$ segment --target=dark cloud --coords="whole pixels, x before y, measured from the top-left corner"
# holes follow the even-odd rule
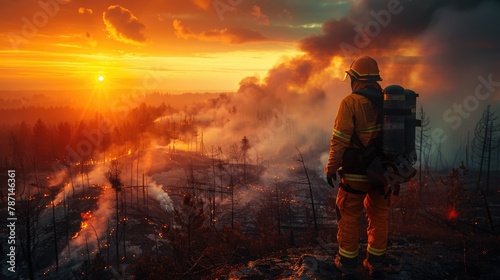
[[[252,11],[256,5],[271,19],[271,25],[284,25],[289,27],[291,32],[296,32],[296,29],[302,26],[302,28],[309,29],[311,25],[317,26],[330,19],[344,17],[351,6],[350,1],[340,0],[335,1],[329,0],[301,1],[277,0],[274,1],[260,0],[258,1],[243,1],[241,5],[237,7],[240,13]]]
[[[103,20],[106,26],[106,28],[110,36],[116,40],[127,43],[142,45],[146,42],[146,38],[143,32],[145,26],[133,15],[131,11],[121,6],[117,5],[113,5],[108,7],[107,11],[103,13]]]
[[[352,59],[366,52],[374,54],[385,55],[402,44],[402,42],[414,40],[440,18],[435,15],[444,8],[467,11],[471,10],[484,3],[500,1],[480,1],[450,0],[400,1],[395,0],[385,1],[374,1],[362,0],[356,5],[352,7],[348,15],[339,19],[331,19],[323,24],[323,34],[307,37],[300,42],[301,49],[319,58],[330,58],[334,56],[341,56]],[[483,27],[472,33],[463,34],[469,36],[477,32],[486,34],[493,30],[495,26],[490,26],[480,18],[477,24]]]
[[[500,18],[497,16],[500,11],[500,4],[491,1],[479,6],[470,11],[452,9],[444,10],[439,13],[439,20],[434,23],[431,29],[427,30],[424,38],[421,43],[424,50],[429,50],[430,54],[426,59],[430,63],[440,65],[449,69],[440,72],[447,76],[450,74],[449,80],[459,77],[460,74],[466,74],[472,71],[478,72],[493,71],[498,71],[500,56],[500,28]]]
[[[230,44],[240,44],[244,43],[260,41],[264,41],[269,40],[261,34],[259,32],[244,28],[232,27],[234,28],[215,29],[198,33],[193,32],[188,28],[184,26],[180,20],[173,20],[173,26],[177,37],[185,39],[196,39],[204,41],[219,41],[224,42]]]

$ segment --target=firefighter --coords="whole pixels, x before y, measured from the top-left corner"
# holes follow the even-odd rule
[[[383,278],[383,264],[386,251],[388,235],[388,217],[389,199],[384,196],[385,191],[381,191],[381,186],[370,183],[366,174],[366,163],[362,152],[373,140],[380,139],[382,132],[382,112],[376,102],[382,102],[383,98],[382,89],[378,82],[382,81],[377,63],[372,57],[364,56],[354,61],[351,66],[346,72],[346,77],[350,77],[352,92],[341,101],[334,125],[330,146],[329,158],[325,170],[327,181],[330,186],[334,187],[333,181],[337,181],[337,170],[339,175],[339,188],[336,200],[336,209],[338,224],[337,238],[339,245],[339,251],[334,261],[336,266],[342,273],[344,279],[355,279],[358,255],[358,241],[359,237],[358,221],[364,207],[366,211],[368,222],[367,232],[368,240],[366,259],[362,262],[372,278]]]

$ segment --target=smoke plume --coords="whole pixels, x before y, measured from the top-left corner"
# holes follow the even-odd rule
[[[173,212],[174,210],[173,202],[172,201],[168,194],[163,190],[163,185],[157,185],[155,181],[150,181],[148,188],[149,195],[158,201],[163,209],[168,212]]]

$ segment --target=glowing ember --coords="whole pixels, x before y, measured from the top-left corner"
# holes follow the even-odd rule
[[[454,206],[448,213],[448,219],[450,220],[457,219],[458,217],[458,213],[455,208]]]
[[[91,212],[89,211],[85,212],[84,212],[80,214],[82,219],[83,220],[87,220],[92,217]]]

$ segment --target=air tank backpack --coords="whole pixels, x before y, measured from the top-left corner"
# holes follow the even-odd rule
[[[372,184],[380,186],[382,191],[387,187],[389,191],[386,195],[392,193],[398,195],[400,184],[407,182],[416,175],[417,171],[413,166],[417,159],[415,149],[415,130],[416,126],[420,126],[420,120],[416,120],[416,98],[419,96],[414,91],[405,89],[398,85],[393,85],[386,87],[383,91],[383,100],[379,94],[369,90],[360,90],[353,93],[365,96],[375,104],[379,110],[380,121],[383,127],[382,132],[382,136],[371,140],[365,148],[358,136],[354,134],[352,139],[353,143],[360,147],[363,154],[363,159],[366,170],[366,175]]]

